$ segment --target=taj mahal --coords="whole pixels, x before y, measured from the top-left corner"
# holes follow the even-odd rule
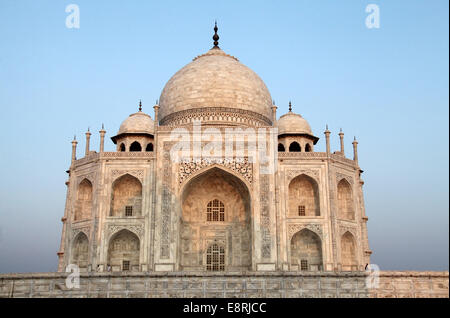
[[[86,132],[84,156],[77,157],[77,140],[72,140],[72,159],[68,170],[67,193],[60,247],[58,271],[64,272],[69,264],[76,264],[82,272],[286,272],[362,272],[370,262],[371,251],[369,247],[363,193],[362,171],[358,163],[357,140],[352,140],[353,158],[347,158],[344,153],[344,133],[339,131],[340,150],[330,150],[330,131],[324,130],[325,152],[314,151],[319,139],[304,117],[292,110],[297,108],[289,103],[289,112],[277,118],[277,107],[263,81],[257,74],[220,48],[216,24],[213,48],[198,56],[172,76],[165,86],[151,116],[145,112],[146,106],[139,103],[137,111],[124,120],[111,140],[117,148],[113,153],[104,151],[106,131],[103,127],[99,132],[100,144],[98,151],[90,149],[91,132]],[[183,138],[195,151],[187,152],[178,145]]]

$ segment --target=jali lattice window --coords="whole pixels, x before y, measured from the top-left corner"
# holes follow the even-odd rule
[[[300,263],[301,267],[302,272],[303,271],[307,271],[308,269],[308,261],[306,260],[301,260],[301,265]]]
[[[305,216],[306,214],[306,210],[304,205],[300,205],[299,207],[298,205],[298,215],[301,216]]]
[[[224,204],[220,201],[216,199],[213,199],[215,200],[209,202],[207,206],[207,221],[224,221],[224,213],[225,209],[224,208]]]
[[[122,266],[122,270],[125,271],[129,271],[130,269],[130,261],[124,260],[123,261]]]
[[[207,250],[206,261],[207,267],[207,271],[224,271],[225,263],[225,256],[224,247],[216,244],[212,244],[214,245],[209,246]]]
[[[133,214],[133,207],[131,206],[126,206],[125,209],[125,216],[132,216]]]

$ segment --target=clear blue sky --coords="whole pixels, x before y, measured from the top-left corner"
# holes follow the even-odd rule
[[[219,22],[220,47],[257,72],[266,83],[279,108],[279,114],[286,112],[288,101],[292,100],[294,109],[308,120],[317,136],[321,137],[316,150],[325,151],[323,131],[327,123],[332,133],[332,150],[338,149],[337,131],[342,127],[346,135],[346,155],[351,158],[351,139],[355,134],[359,141],[360,165],[364,171],[366,208],[368,216],[369,241],[374,253],[371,261],[383,269],[448,270],[449,234],[449,91],[448,1],[360,1],[129,1],[109,1],[1,0],[0,5],[0,150],[0,272],[52,271],[56,269],[66,191],[66,170],[70,165],[71,141],[75,133],[81,141],[88,126],[93,130],[92,147],[98,149],[98,131],[103,121],[109,138],[116,132],[122,120],[136,110],[139,98],[153,117],[152,107],[168,79],[194,57],[210,49],[214,19]],[[380,4],[380,29],[365,28],[365,7],[370,3]],[[72,2],[80,6],[80,29],[67,29],[65,7]],[[114,150],[113,143],[107,138],[106,150]],[[83,154],[84,140],[79,143],[79,156]]]

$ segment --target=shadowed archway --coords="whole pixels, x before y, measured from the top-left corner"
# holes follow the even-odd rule
[[[208,253],[208,248],[212,246],[222,246],[223,251],[218,254],[225,261],[218,266],[216,270],[247,270],[251,268],[252,246],[251,223],[251,202],[250,193],[246,184],[238,177],[218,167],[212,167],[189,180],[183,187],[181,197],[181,204],[182,212],[180,220],[180,245],[179,250],[181,270],[210,270],[211,260],[207,258],[214,254]]]

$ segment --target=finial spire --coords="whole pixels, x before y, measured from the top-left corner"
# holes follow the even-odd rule
[[[142,110],[142,104],[140,99],[139,106],[139,112],[143,111]]]
[[[214,46],[213,49],[219,48],[218,43],[219,45],[218,39],[219,41],[219,37],[217,33],[218,29],[217,25],[217,21],[215,21],[215,25],[214,29],[215,33],[212,38],[215,41],[213,42]]]
[[[289,103],[289,112],[292,112],[292,105],[290,100]]]
[[[102,130],[104,130],[104,123],[102,123]]]

